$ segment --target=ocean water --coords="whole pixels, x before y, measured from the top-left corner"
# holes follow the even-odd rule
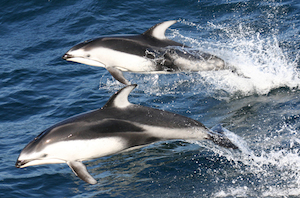
[[[84,1],[30,0],[11,1],[4,0],[0,1],[0,47],[1,51],[0,72],[0,197],[300,197],[300,78],[299,74],[300,62],[300,3],[296,0],[256,0],[170,1],[166,0],[158,1],[133,0],[129,1],[104,1],[88,0]],[[96,185],[89,185],[75,176],[66,164],[46,165],[18,169],[14,166],[20,152],[24,146],[46,128],[71,116],[102,107],[113,93],[124,86],[115,81],[105,69],[66,61],[61,58],[64,53],[74,45],[85,40],[111,34],[140,34],[156,23],[174,19],[179,21],[166,31],[167,37],[200,50],[217,55],[226,61],[227,65],[235,71],[229,70],[159,75],[125,73],[125,77],[138,85],[128,99],[133,103],[174,112],[198,120],[208,127],[221,124],[228,129],[230,138],[240,147],[240,151],[234,151],[217,146],[209,142],[166,141],[153,144],[143,148],[85,162],[89,171],[98,182]]]

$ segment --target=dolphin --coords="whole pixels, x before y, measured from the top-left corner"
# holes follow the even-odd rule
[[[72,117],[53,126],[43,131],[22,150],[15,165],[18,168],[44,164],[67,163],[76,175],[81,179],[90,184],[96,184],[97,182],[88,172],[86,166],[81,162],[142,147],[155,142],[160,141],[179,139],[190,140],[210,140],[223,147],[237,149],[237,148],[226,136],[219,127],[216,131],[209,130],[200,122],[184,116],[166,111],[133,104],[128,101],[128,95],[138,85],[132,84],[123,88],[113,95],[102,108],[86,113]]]
[[[94,66],[102,67],[106,68],[115,79],[122,83],[127,85],[130,84],[127,79],[123,76],[123,71],[127,72],[142,73],[160,73],[165,74],[169,73],[197,71],[219,70],[225,68],[225,62],[218,57],[213,55],[196,50],[193,50],[185,45],[166,38],[165,33],[166,29],[178,21],[172,20],[170,21],[166,21],[155,25],[143,33],[138,35],[114,36],[102,37],[92,40],[88,40],[76,45],[64,54],[62,58],[66,60]]]

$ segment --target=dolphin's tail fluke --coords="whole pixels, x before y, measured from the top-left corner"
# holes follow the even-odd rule
[[[209,138],[211,140],[216,144],[223,147],[235,149],[238,149],[238,147],[234,144],[232,142],[225,134],[225,129],[219,124],[210,129]]]

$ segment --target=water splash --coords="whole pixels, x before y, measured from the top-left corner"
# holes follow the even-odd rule
[[[201,72],[202,79],[208,83],[214,85],[214,90],[224,90],[230,94],[239,93],[243,95],[260,94],[267,94],[273,89],[283,87],[287,87],[291,89],[299,89],[300,82],[299,73],[296,60],[291,60],[279,45],[279,41],[275,35],[265,35],[241,24],[236,29],[226,24],[216,25],[212,23],[208,23],[208,27],[206,29],[213,32],[218,32],[217,40],[202,40],[188,38],[182,35],[177,31],[173,31],[173,37],[190,44],[194,48],[214,54],[224,59],[227,63],[229,70],[221,71]],[[204,29],[197,26],[197,29]]]
[[[218,189],[216,193],[214,193],[214,197],[226,197],[230,196],[246,197],[250,196],[267,197],[280,196],[278,197],[299,196],[300,192],[299,188],[300,184],[299,174],[300,170],[300,141],[297,130],[284,124],[282,127],[275,131],[276,135],[272,135],[268,138],[259,138],[255,141],[246,143],[247,142],[237,135],[225,129],[224,130],[227,137],[240,148],[240,152],[231,151],[227,149],[223,149],[216,146],[203,144],[202,142],[198,142],[199,145],[213,151],[217,155],[225,157],[232,165],[232,169],[234,169],[234,173],[229,172],[227,177],[230,182]],[[274,142],[282,141],[280,144],[274,144]],[[250,147],[246,144],[250,143]],[[228,170],[222,170],[225,172]]]

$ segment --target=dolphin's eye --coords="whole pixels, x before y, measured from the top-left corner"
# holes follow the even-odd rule
[[[92,55],[89,54],[87,54],[86,57],[88,58]]]
[[[47,157],[47,154],[43,154],[45,155],[42,155],[42,159],[43,158]]]

